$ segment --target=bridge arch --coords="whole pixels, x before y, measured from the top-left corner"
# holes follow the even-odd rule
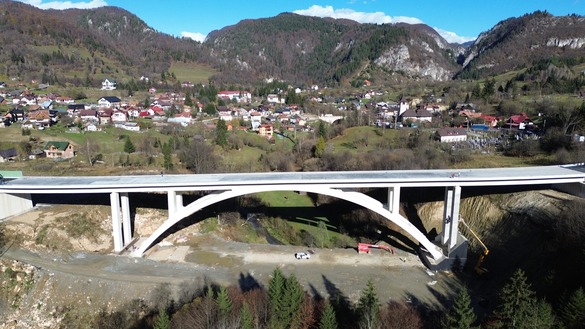
[[[177,205],[171,207],[169,204],[169,212],[168,219],[132,253],[135,256],[140,257],[163,234],[172,227],[183,219],[206,207],[225,200],[244,195],[264,192],[285,191],[295,191],[313,193],[331,196],[359,205],[376,213],[391,221],[403,229],[427,249],[433,259],[437,260],[443,256],[442,250],[434,244],[419,230],[405,218],[396,212],[394,213],[385,208],[383,204],[377,200],[369,196],[359,192],[336,189],[315,185],[316,186],[300,185],[287,185],[285,186],[249,186],[234,188],[230,190],[222,191],[217,191],[204,196],[196,200],[187,206]],[[176,202],[176,196],[169,196],[169,203]],[[173,190],[167,193],[175,193]]]

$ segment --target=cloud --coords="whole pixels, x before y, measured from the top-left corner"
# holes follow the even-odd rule
[[[187,38],[189,38],[196,41],[202,42],[205,40],[206,36],[207,35],[197,32],[181,32],[181,36]]]
[[[21,2],[37,7],[41,9],[55,9],[60,10],[76,8],[77,9],[89,9],[101,7],[108,6],[107,2],[104,0],[92,0],[83,2],[61,1],[50,1],[46,2],[43,0],[18,0]]]
[[[387,15],[383,12],[359,12],[352,9],[335,9],[331,6],[325,6],[313,5],[307,9],[297,10],[294,13],[307,16],[324,17],[329,17],[339,19],[341,18],[350,19],[360,23],[379,24],[393,24],[397,23],[420,24],[425,24],[421,19],[415,17],[401,16],[394,16],[394,17]],[[470,41],[475,39],[475,37],[466,37],[458,36],[456,33],[436,28],[435,29],[438,33],[450,43],[455,42],[460,43]]]
[[[293,13],[308,16],[342,18],[350,19],[362,23],[381,24],[405,22],[410,24],[423,23],[420,19],[413,17],[400,16],[394,17],[389,16],[382,12],[359,12],[352,9],[335,9],[331,6],[325,6],[313,5],[307,9],[297,10]]]
[[[476,37],[468,37],[460,36],[453,32],[443,30],[435,27],[434,29],[446,40],[450,43],[457,43],[461,44],[467,42],[472,41],[476,39]]]

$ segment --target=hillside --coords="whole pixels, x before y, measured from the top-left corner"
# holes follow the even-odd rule
[[[77,86],[99,85],[103,78],[117,79],[121,82],[132,78],[137,79],[141,76],[154,77],[169,69],[173,61],[194,62],[200,58],[205,58],[201,45],[187,39],[179,39],[155,31],[134,15],[118,7],[105,7],[89,10],[43,10],[18,2],[0,0],[0,43],[2,47],[0,54],[0,72],[10,78],[18,78],[24,81],[36,80],[40,82],[52,84],[64,84],[71,83]]]
[[[566,62],[581,63],[585,60],[585,17],[576,15],[557,17],[545,12],[537,12],[516,18],[510,18],[499,23],[491,29],[481,34],[472,46],[467,50],[462,72],[458,75],[468,78],[477,78],[500,74],[521,68],[526,68],[545,59],[558,58],[565,60]]]
[[[543,11],[505,20],[484,33],[471,45],[450,44],[429,26],[421,24],[362,24],[346,19],[319,18],[283,13],[274,17],[246,20],[210,33],[204,44],[184,38],[176,38],[154,30],[134,14],[116,7],[104,7],[88,10],[42,10],[20,2],[0,0],[0,78],[29,82],[33,80],[54,85],[97,86],[106,77],[124,84],[144,76],[157,80],[177,63],[184,69],[203,67],[213,69],[207,73],[210,80],[220,83],[249,84],[268,79],[283,80],[296,85],[323,84],[360,86],[365,79],[392,84],[414,81],[448,81],[454,78],[479,79],[520,69],[528,69],[546,59],[559,58],[569,67],[585,62],[585,17],[576,15],[556,17]]]
[[[375,65],[389,74],[399,72],[409,76],[418,76],[438,80],[447,80],[456,72],[455,55],[464,48],[450,45],[433,30],[423,25],[411,25],[407,24],[391,25],[360,24],[353,21],[315,18],[288,13],[284,13],[275,17],[255,20],[246,20],[210,34],[205,43],[213,53],[223,57],[222,62],[225,67],[237,67],[238,72],[234,79],[252,75],[255,79],[266,78],[282,79],[298,83],[321,82],[339,83],[360,74]]]

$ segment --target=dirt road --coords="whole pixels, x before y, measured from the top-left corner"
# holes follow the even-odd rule
[[[445,273],[433,273],[424,268],[416,256],[407,254],[391,254],[382,250],[374,250],[369,254],[358,254],[354,249],[315,249],[311,259],[296,260],[294,256],[294,251],[304,251],[298,247],[286,246],[254,245],[222,240],[214,236],[202,236],[198,248],[179,246],[156,247],[143,258],[134,258],[128,255],[104,255],[97,253],[77,252],[60,255],[42,252],[33,252],[15,248],[8,249],[3,257],[28,263],[53,276],[75,277],[77,281],[86,282],[92,280],[116,286],[120,296],[108,299],[110,303],[119,299],[150,299],[152,291],[162,284],[169,284],[177,289],[187,284],[201,286],[207,283],[215,283],[224,285],[237,284],[244,288],[255,286],[266,286],[274,269],[278,267],[287,275],[294,274],[309,292],[326,298],[332,295],[341,294],[353,301],[357,300],[367,281],[371,279],[377,288],[381,302],[389,300],[409,300],[413,298],[430,305],[440,305],[441,296],[451,293],[457,281]],[[86,298],[91,298],[91,284],[86,284],[83,292],[87,293]],[[181,291],[175,291],[175,296],[179,295]],[[104,289],[103,284],[97,289]]]

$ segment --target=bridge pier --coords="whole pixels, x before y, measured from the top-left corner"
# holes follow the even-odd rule
[[[467,255],[468,243],[466,238],[459,233],[458,226],[460,215],[461,191],[461,186],[447,186],[445,189],[443,218],[443,230],[437,238],[435,242],[442,247],[445,257],[438,262],[434,262],[429,259],[422,258],[426,266],[433,270],[451,270],[455,265],[463,267],[467,259]]]
[[[130,211],[128,193],[111,192],[110,195],[110,200],[113,232],[114,252],[120,252],[132,242],[132,231],[130,215]]]
[[[388,187],[388,211],[393,214],[399,214],[400,206],[400,186],[390,186],[392,187]]]
[[[441,235],[441,244],[449,250],[457,244],[457,240],[459,216],[461,193],[461,186],[448,186],[445,190],[443,221],[443,231]]]

